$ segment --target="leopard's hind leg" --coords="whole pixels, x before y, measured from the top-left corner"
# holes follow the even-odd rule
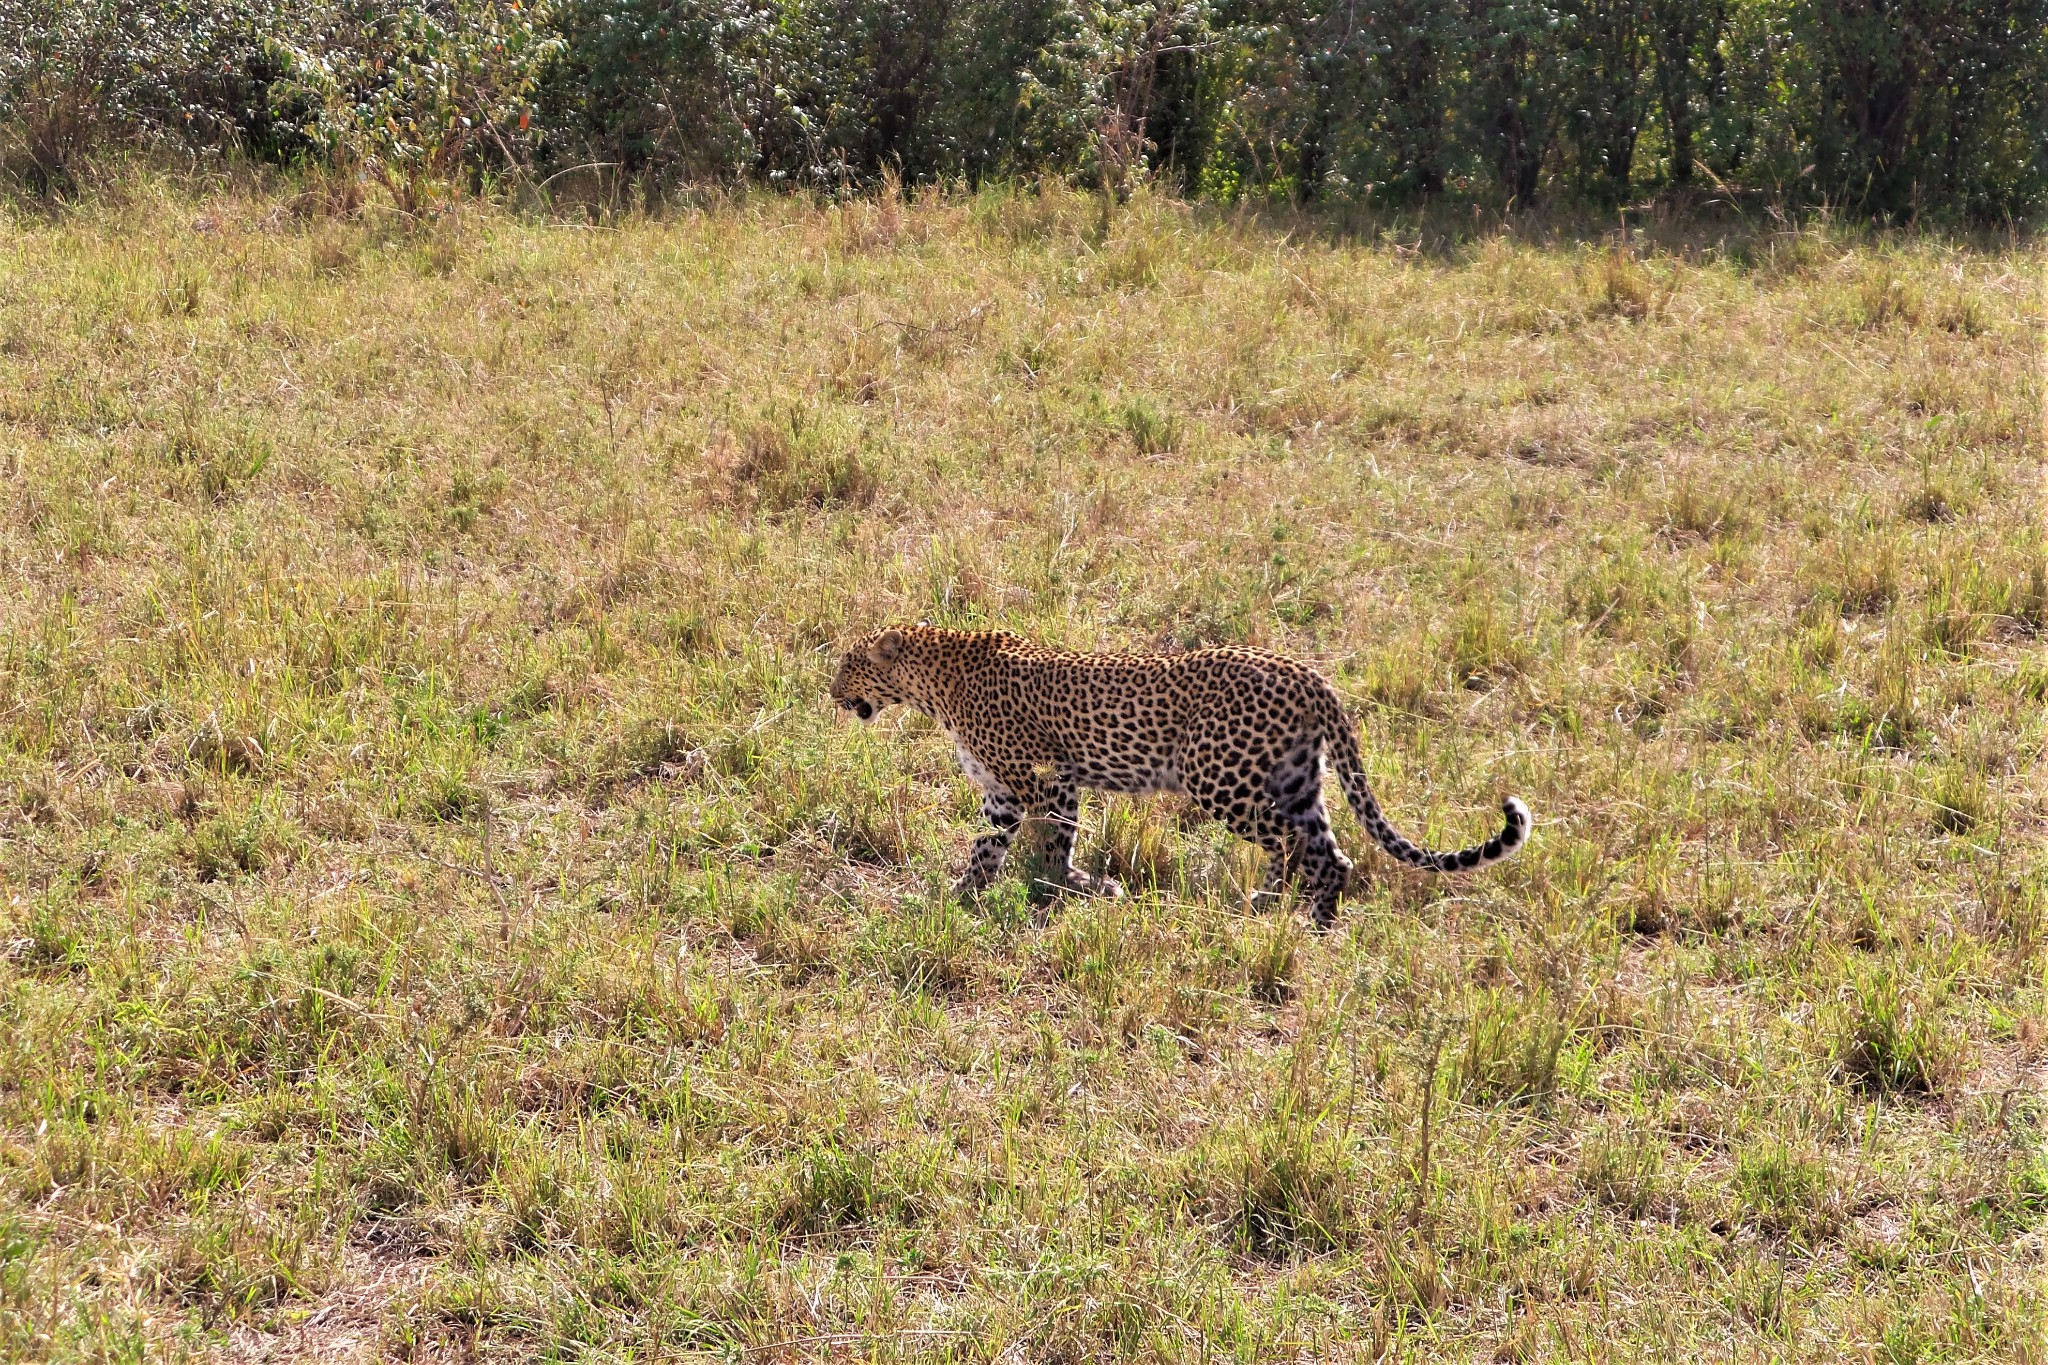
[[[1292,859],[1292,869],[1309,900],[1316,927],[1325,929],[1334,921],[1341,896],[1348,886],[1354,866],[1335,841],[1324,800],[1321,738],[1309,738],[1289,748],[1273,767],[1264,785],[1269,804],[1264,816],[1281,829]]]
[[[1199,809],[1267,853],[1268,862],[1262,885],[1254,895],[1254,904],[1271,904],[1291,886],[1303,884],[1318,845],[1313,832],[1276,796],[1276,783],[1295,757],[1291,748],[1279,756],[1248,754],[1217,745],[1194,748],[1184,774],[1185,787]],[[1313,895],[1317,884],[1311,877],[1303,887]]]

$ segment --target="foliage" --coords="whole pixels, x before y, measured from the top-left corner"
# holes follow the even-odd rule
[[[381,184],[405,208],[503,170],[545,178],[583,167],[611,186],[748,180],[842,190],[878,182],[1058,175],[1121,197],[1149,177],[1215,197],[1403,204],[1447,194],[1508,208],[1561,198],[1606,209],[1649,190],[1763,196],[1793,207],[1824,203],[1878,217],[2004,218],[2038,212],[2048,194],[2048,0],[1385,0],[1119,0],[460,0],[289,0],[281,7],[165,0],[0,0],[0,117],[17,175],[39,192],[69,187],[82,160],[112,144],[169,138],[281,160],[311,156]]]
[[[274,71],[262,39],[268,25],[282,22],[293,10],[246,0],[217,4],[178,0],[0,0],[0,164],[39,193],[69,192],[88,159],[114,141],[175,139],[210,147],[236,141],[274,154],[287,149],[272,129],[264,94]]]
[[[305,110],[302,132],[313,148],[344,173],[361,173],[382,184],[402,211],[416,212],[482,160],[510,166],[528,165],[533,138],[533,97],[544,67],[565,45],[550,23],[546,0],[448,0],[445,5],[382,6],[367,0],[347,0],[309,23],[309,32],[290,32],[271,43],[284,68],[271,93],[274,107]]]

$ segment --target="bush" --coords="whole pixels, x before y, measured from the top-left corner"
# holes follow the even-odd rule
[[[1055,174],[1122,196],[1147,176],[1218,197],[1403,203],[1448,193],[1510,207],[1563,198],[1605,208],[1648,190],[1712,180],[1723,192],[1849,207],[1883,219],[1929,215],[2000,222],[2048,203],[2048,0],[1903,0],[1877,7],[1827,0],[1664,0],[1623,7],[1586,0],[1395,0],[1360,11],[1290,0],[1081,5],[1075,0],[534,0],[286,0],[284,7],[163,0],[0,0],[0,114],[8,164],[39,193],[67,188],[83,163],[114,143],[165,138],[282,161],[311,158],[382,185],[406,209],[510,167],[548,177],[579,167],[656,184],[749,179],[842,191],[894,175],[906,183]]]
[[[1834,1048],[1836,1063],[1851,1082],[1875,1094],[1936,1094],[1962,1070],[1961,1042],[1930,1019],[1924,1006],[1904,990],[1894,972],[1879,971],[1856,983],[1838,1015]]]
[[[533,128],[533,97],[545,67],[565,46],[552,25],[547,0],[445,0],[441,4],[383,7],[349,2],[323,11],[269,44],[282,60],[283,74],[271,96],[275,107],[303,111],[300,129],[306,141],[337,169],[366,176],[385,187],[401,211],[416,212],[463,181],[485,165],[529,165],[537,130]]]
[[[293,28],[302,13],[294,4],[260,5],[251,0],[202,4],[179,0],[0,0],[0,167],[39,194],[68,193],[89,161],[119,146],[174,139],[203,146],[243,145],[271,156],[289,156],[300,149],[289,133],[276,127],[270,108],[270,88],[278,67],[267,46],[270,34]]]
[[[1303,1117],[1285,1111],[1269,1120],[1234,1131],[1202,1152],[1190,1172],[1192,1191],[1239,1249],[1266,1259],[1283,1260],[1297,1253],[1320,1253],[1348,1244],[1356,1230],[1355,1192],[1348,1164],[1336,1144]]]

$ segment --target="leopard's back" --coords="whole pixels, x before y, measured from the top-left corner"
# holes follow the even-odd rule
[[[1287,658],[1257,650],[1224,646],[1175,654],[1083,654],[1041,649],[1008,636],[985,667],[965,674],[951,728],[963,747],[984,762],[1028,761],[1063,766],[1083,786],[1122,792],[1180,791],[1190,753],[1238,752],[1248,759],[1294,744],[1321,724],[1328,687],[1313,671]]]

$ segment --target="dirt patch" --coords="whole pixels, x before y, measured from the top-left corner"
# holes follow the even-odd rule
[[[383,1325],[393,1302],[419,1292],[436,1262],[431,1258],[412,1255],[403,1247],[352,1245],[345,1251],[335,1287],[313,1302],[297,1307],[285,1320],[236,1326],[229,1335],[226,1356],[229,1361],[323,1365],[376,1361],[388,1357]]]

